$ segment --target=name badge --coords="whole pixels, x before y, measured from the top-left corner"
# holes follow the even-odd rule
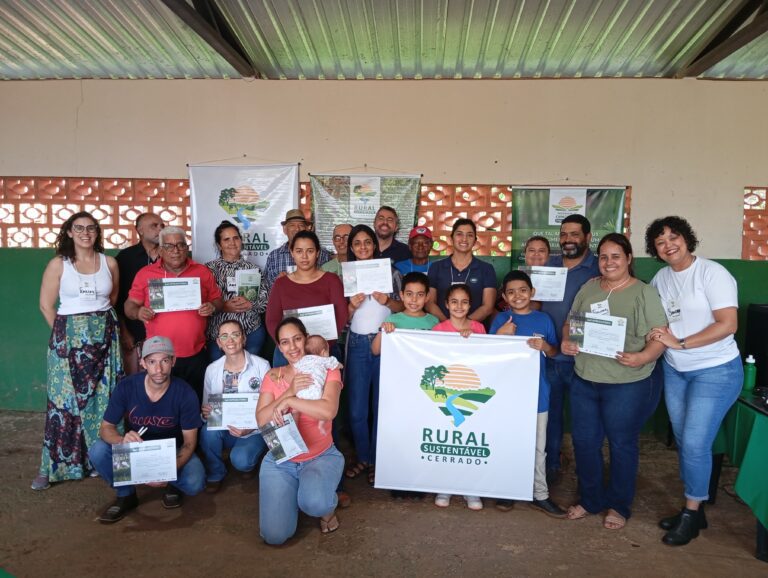
[[[597,315],[610,315],[610,309],[608,299],[591,304],[590,307],[591,313]]]
[[[667,318],[670,323],[680,321],[682,320],[681,309],[680,305],[676,299],[671,299],[665,303],[665,311]]]
[[[236,277],[234,276],[228,276],[226,280],[227,286],[227,291],[230,292],[237,292],[237,288]]]
[[[81,280],[79,286],[79,301],[96,301],[96,290],[95,283],[87,280]]]

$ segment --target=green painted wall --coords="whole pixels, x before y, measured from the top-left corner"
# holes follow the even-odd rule
[[[51,249],[0,249],[0,269],[3,273],[0,285],[0,303],[4,310],[0,329],[0,409],[27,411],[43,411],[45,407],[46,352],[50,331],[39,311],[38,302],[40,281],[44,267],[53,254]],[[752,303],[768,303],[768,262],[732,260],[719,260],[734,276],[739,283],[740,315],[740,329],[736,339],[742,342],[746,305]],[[636,259],[636,273],[639,278],[649,280],[661,265],[650,259]],[[510,261],[507,257],[483,258],[492,263],[500,280],[508,270]]]

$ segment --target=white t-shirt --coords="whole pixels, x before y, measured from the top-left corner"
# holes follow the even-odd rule
[[[691,266],[680,272],[673,271],[671,267],[662,268],[654,277],[650,284],[658,290],[668,317],[676,304],[680,309],[679,320],[670,320],[669,327],[673,334],[681,339],[697,333],[716,321],[712,311],[729,307],[738,307],[737,282],[722,265],[710,260],[698,257]],[[665,353],[665,359],[676,371],[690,371],[714,367],[730,361],[740,355],[733,334],[718,341],[705,346],[679,350],[667,349]]]

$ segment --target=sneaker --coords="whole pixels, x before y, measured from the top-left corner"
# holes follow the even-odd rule
[[[90,478],[96,478],[100,477],[99,473],[94,469],[93,469],[89,471],[88,476]]]
[[[183,496],[180,491],[173,487],[169,486],[162,499],[162,506],[166,509],[173,509],[181,507],[183,500]]]
[[[474,511],[478,511],[483,509],[483,504],[481,498],[476,496],[463,496],[466,502],[469,509]]]
[[[514,500],[498,499],[497,498],[495,506],[497,510],[505,512],[511,511],[514,507]]]
[[[451,495],[447,494],[437,494],[434,502],[436,506],[442,508],[446,508],[450,506]]]
[[[49,489],[51,485],[48,476],[38,474],[31,483],[31,489],[37,491],[41,491]]]
[[[118,497],[115,502],[104,511],[99,518],[100,523],[110,524],[122,520],[127,512],[138,507],[138,499],[135,493],[124,497]]]
[[[567,516],[567,512],[561,508],[551,500],[551,497],[543,500],[538,500],[534,499],[531,503],[532,508],[539,510],[552,517],[557,518],[564,518]]]

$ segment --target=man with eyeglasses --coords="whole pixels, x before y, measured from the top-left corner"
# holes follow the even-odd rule
[[[341,264],[347,260],[347,249],[349,233],[351,232],[352,226],[347,223],[335,225],[333,230],[332,239],[334,247],[336,253],[335,257],[321,266],[322,271],[334,273],[340,277],[342,276],[342,269]]]
[[[287,240],[284,244],[269,253],[264,269],[264,277],[262,281],[263,288],[268,294],[277,278],[282,275],[295,271],[296,266],[288,246],[297,232],[312,229],[312,223],[306,219],[303,212],[299,209],[292,209],[286,212],[285,219],[281,224]],[[324,248],[320,248],[316,265],[320,266],[332,259],[332,255]]]
[[[173,375],[182,379],[191,385],[201,400],[202,398],[204,375],[208,360],[205,349],[206,340],[205,333],[209,317],[222,308],[223,304],[221,292],[209,268],[192,260],[189,256],[185,233],[180,227],[166,227],[159,233],[159,258],[155,263],[145,266],[137,273],[123,308],[128,319],[142,321],[145,325],[147,338],[163,334],[172,340],[176,353],[176,360],[173,370]],[[150,308],[149,280],[166,278],[200,278],[201,305],[198,309],[157,313]]]
[[[116,255],[119,271],[119,290],[118,297],[115,307],[121,326],[120,338],[126,376],[139,372],[139,359],[138,350],[146,335],[144,324],[137,320],[128,319],[124,313],[124,305],[131,287],[136,275],[140,269],[155,262],[159,257],[159,233],[166,225],[159,216],[148,212],[139,215],[135,221],[135,226],[139,239],[138,243],[122,250]]]
[[[393,265],[398,262],[412,258],[411,251],[407,245],[397,240],[395,236],[399,228],[400,224],[398,215],[395,209],[389,206],[383,205],[378,210],[375,216],[374,223],[374,230],[376,234],[381,258],[390,258]]]

